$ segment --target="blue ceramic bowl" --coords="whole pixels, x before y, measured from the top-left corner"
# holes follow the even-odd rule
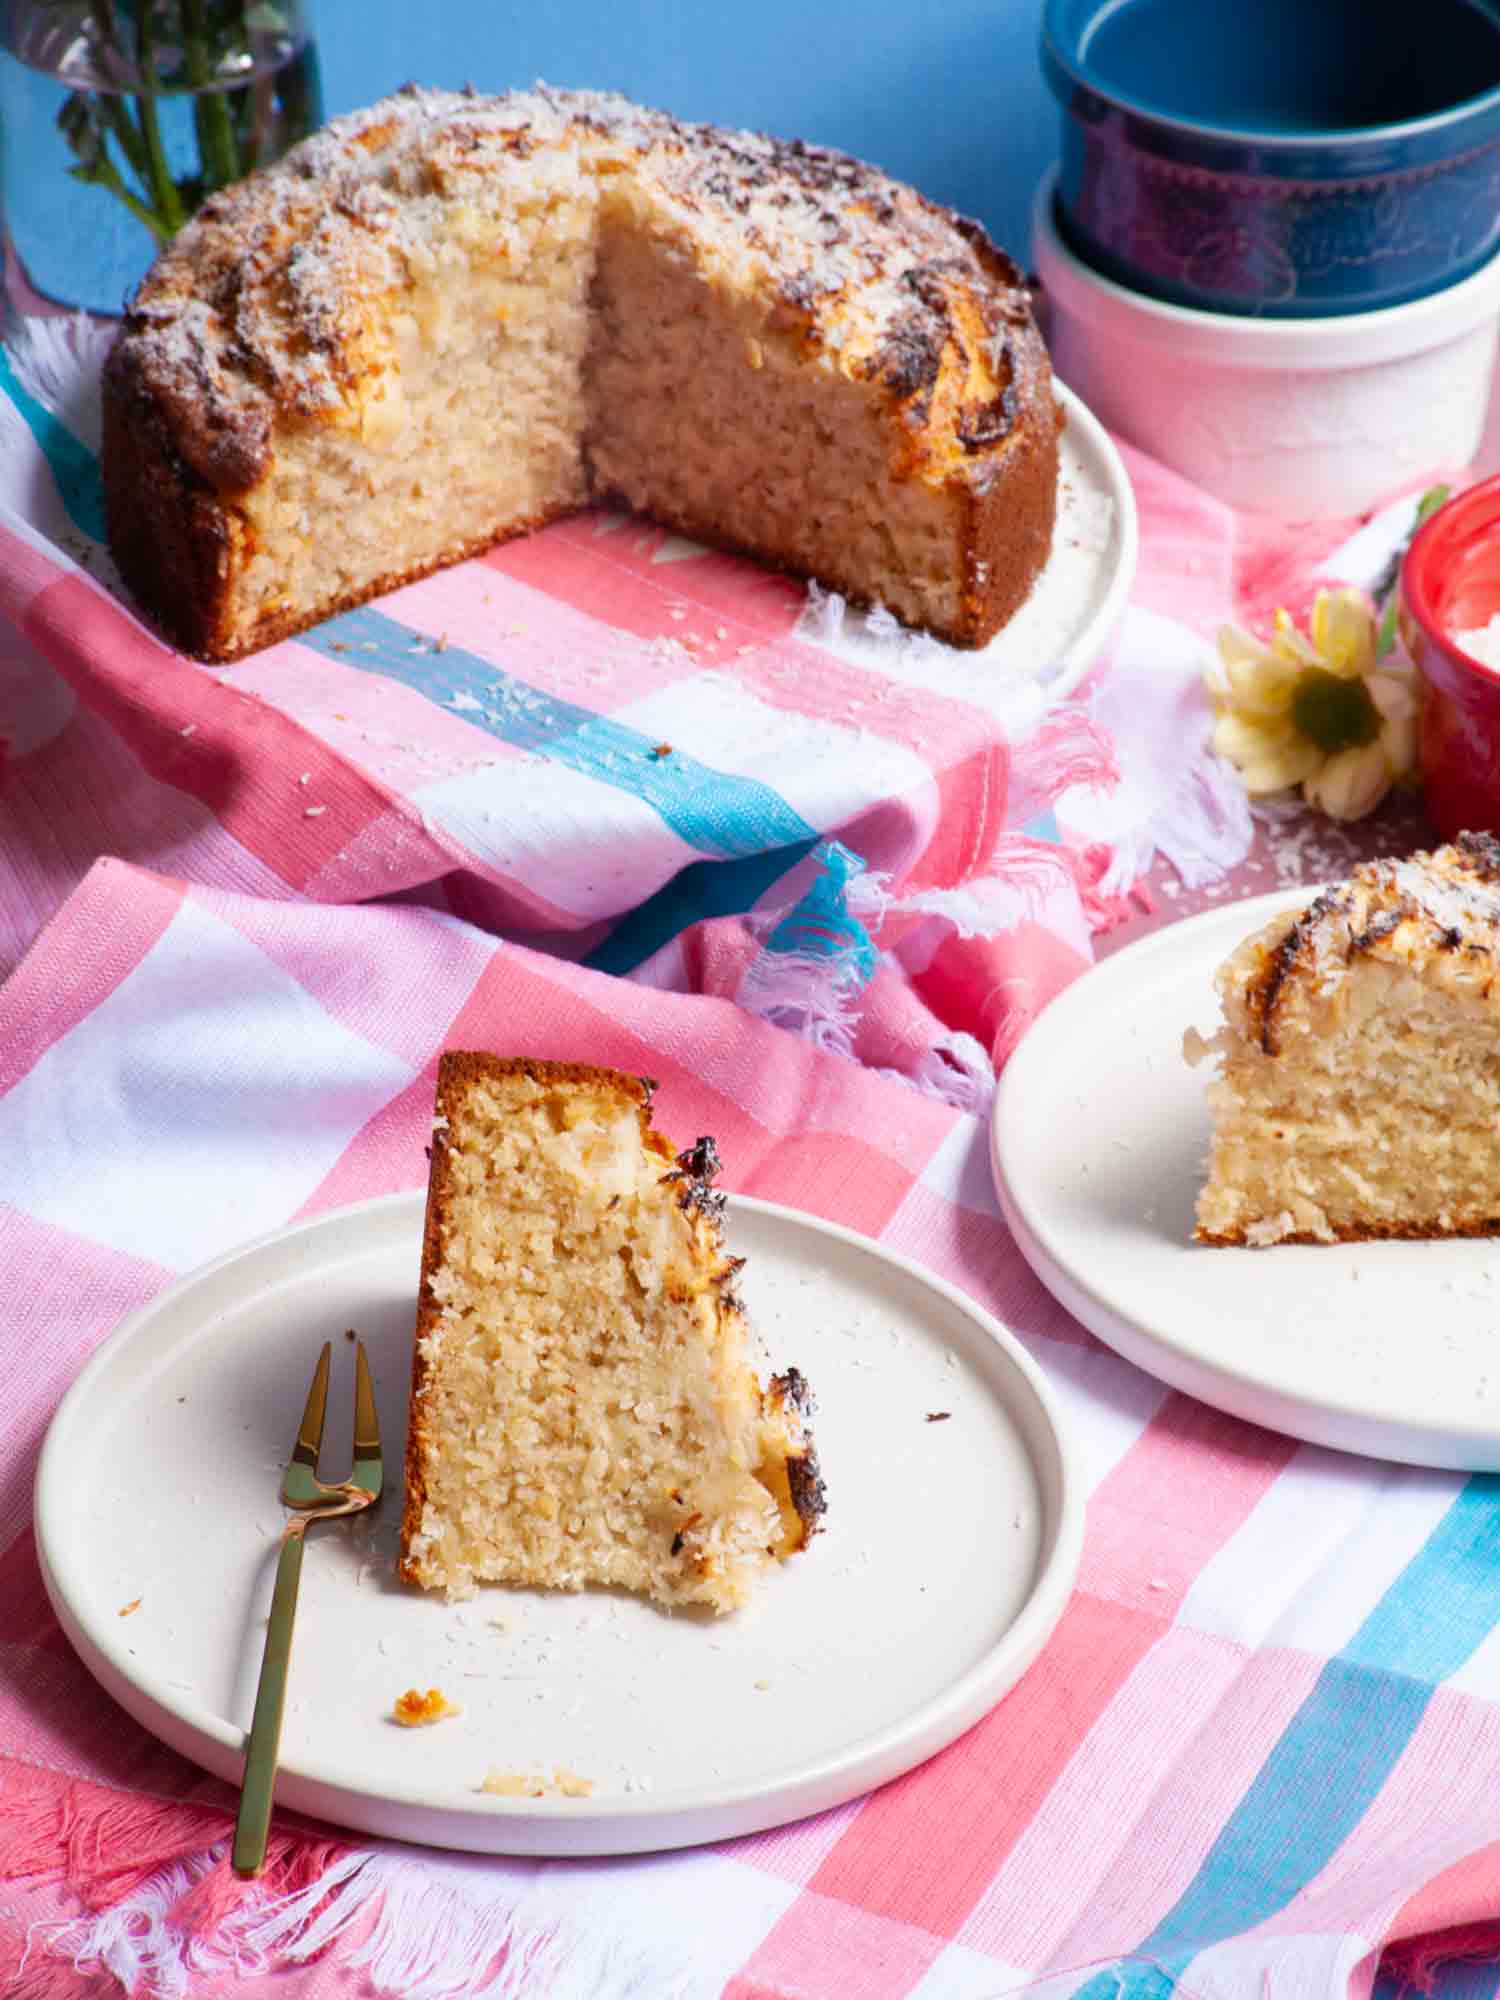
[[[1042,49],[1044,72],[1064,111],[1056,221],[1069,248],[1114,281],[1177,304],[1222,312],[1298,317],[1364,312],[1426,296],[1472,273],[1500,251],[1500,0],[1046,0]]]

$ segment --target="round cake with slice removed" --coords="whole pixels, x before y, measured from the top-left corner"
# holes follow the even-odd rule
[[[980,229],[863,164],[826,149],[678,121],[611,96],[541,89],[494,98],[411,90],[332,124],[274,166],[211,198],[157,261],[133,300],[105,367],[103,459],[110,549],[138,600],[188,652],[232,660],[413,578],[598,500],[620,501],[693,538],[760,557],[966,647],[984,644],[1024,601],[1049,552],[1055,516],[1059,411],[1023,280]]]
[[[405,1580],[463,1598],[484,1582],[569,1590],[596,1583],[643,1593],[666,1605],[700,1603],[724,1613],[745,1603],[764,1572],[805,1546],[824,1514],[824,1493],[807,1421],[812,1399],[795,1368],[760,1383],[735,1282],[741,1263],[725,1251],[711,1139],[677,1154],[649,1121],[649,1089],[633,1076],[583,1065],[448,1051],[440,1060],[410,1404],[400,1573]]]

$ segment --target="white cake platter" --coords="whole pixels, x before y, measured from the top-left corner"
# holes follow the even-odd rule
[[[827,1531],[769,1578],[753,1607],[727,1618],[664,1611],[618,1592],[559,1594],[490,1589],[459,1606],[399,1585],[393,1571],[424,1194],[415,1191],[329,1212],[237,1250],[176,1284],[124,1324],[90,1361],[57,1410],[37,1473],[36,1532],[46,1586],[66,1634],[100,1684],[151,1732],[223,1779],[238,1782],[282,1518],[276,1489],[321,1342],[336,1344],[326,1445],[338,1457],[352,1400],[351,1327],[366,1341],[376,1382],[389,1481],[377,1513],[308,1536],[276,1799],[281,1805],[368,1833],[477,1851],[580,1856],[682,1846],[777,1825],[840,1803],[913,1767],[972,1726],[1039,1653],[1067,1601],[1081,1549],[1083,1495],[1050,1390],[1018,1342],[957,1290],[857,1235],[760,1201],[733,1200],[727,1224],[751,1314],[775,1365],[801,1367],[818,1397],[816,1432],[830,1500]],[[481,1790],[489,1773],[550,1779],[560,1769],[593,1784],[588,1796],[507,1797]],[[462,1713],[429,1728],[402,1729],[388,1718],[403,1690],[436,1686]]]
[[[1139,557],[1138,513],[1129,477],[1114,441],[1077,395],[1060,382],[1053,383],[1066,419],[1059,440],[1058,510],[1050,555],[1025,602],[991,642],[967,652],[922,635],[899,634],[888,618],[847,610],[824,630],[815,616],[805,617],[800,635],[843,656],[910,684],[926,685],[999,713],[1011,728],[1024,727],[1032,711],[1071,692],[1101,658],[1124,614]]]
[[[1189,1069],[1181,1051],[1185,1029],[1212,1034],[1221,1021],[1212,975],[1237,944],[1283,909],[1305,906],[1319,892],[1305,887],[1214,909],[1152,934],[1092,968],[1051,1003],[1027,1033],[1003,1073],[992,1126],[992,1156],[1001,1203],[1019,1246],[1044,1285],[1101,1340],[1159,1379],[1232,1414],[1312,1443],[1408,1463],[1462,1470],[1500,1470],[1500,1240],[1398,1241],[1244,1249],[1197,1246],[1192,1239],[1194,1205],[1207,1160],[1211,1124],[1203,1092],[1213,1064]]]

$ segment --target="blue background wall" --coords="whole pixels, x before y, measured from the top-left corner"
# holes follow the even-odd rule
[[[1023,264],[1028,258],[1030,195],[1056,150],[1057,112],[1042,83],[1037,54],[1041,0],[760,0],[756,7],[702,0],[582,0],[570,6],[500,4],[487,0],[312,0],[328,112],[351,110],[408,80],[491,90],[534,82],[609,88],[683,116],[744,125],[834,145],[876,162],[933,197],[979,217]]]

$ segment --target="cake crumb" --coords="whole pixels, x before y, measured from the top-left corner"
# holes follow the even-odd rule
[[[122,1618],[132,1615],[140,1606],[143,1600],[138,1596],[120,1608],[117,1615]]]
[[[478,1788],[481,1793],[492,1796],[541,1798],[551,1796],[574,1798],[591,1796],[595,1788],[594,1782],[565,1767],[556,1766],[549,1781],[544,1774],[490,1769]]]
[[[428,1726],[449,1717],[456,1716],[462,1712],[437,1687],[430,1687],[423,1693],[411,1687],[396,1699],[390,1719],[407,1728]]]

